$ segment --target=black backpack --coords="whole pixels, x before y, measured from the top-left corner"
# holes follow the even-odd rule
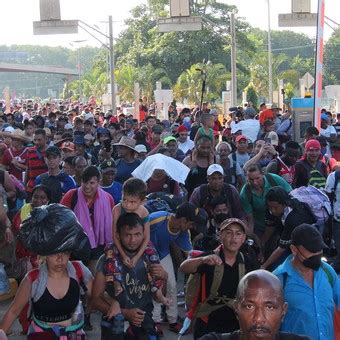
[[[167,211],[172,213],[176,212],[177,207],[183,203],[184,203],[184,201],[182,197],[162,192],[154,192],[156,193],[151,193],[146,197],[147,201],[144,205],[149,212],[150,213],[160,211]]]

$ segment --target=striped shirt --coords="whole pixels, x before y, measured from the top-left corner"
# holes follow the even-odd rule
[[[39,151],[36,147],[32,147],[27,150],[26,157],[25,157],[27,169],[27,180],[28,178],[26,191],[30,193],[32,192],[33,188],[35,185],[35,181],[36,177],[42,174],[47,172],[48,170],[47,166],[45,162],[46,151]]]

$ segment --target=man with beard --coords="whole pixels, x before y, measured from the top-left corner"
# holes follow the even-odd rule
[[[208,167],[207,172],[207,184],[203,184],[198,187],[194,189],[189,201],[197,207],[205,209],[211,219],[212,215],[211,200],[215,197],[221,196],[224,197],[228,205],[229,217],[234,217],[242,219],[245,219],[245,215],[240,201],[240,197],[238,193],[236,188],[229,184],[224,183],[224,171],[221,165],[217,164],[213,164]]]
[[[286,142],[287,143],[282,157],[277,157],[270,162],[267,167],[267,173],[273,173],[278,175],[286,180],[288,184],[292,185],[295,172],[295,168],[294,166],[298,159],[300,155],[300,147],[298,143],[293,141]]]
[[[254,340],[258,339],[269,340],[306,340],[311,338],[305,336],[292,334],[279,331],[281,321],[287,310],[287,303],[285,303],[281,285],[279,280],[272,274],[263,270],[256,270],[243,277],[238,286],[236,298],[234,306],[240,325],[240,330],[227,334],[218,334],[214,333],[203,336],[200,340]]]
[[[242,253],[240,249],[245,241],[246,237],[245,231],[247,227],[244,222],[235,218],[224,220],[220,227],[220,234],[221,244],[216,250],[205,256],[194,257],[190,257],[181,264],[180,270],[187,274],[200,273],[202,282],[201,289],[199,295],[200,303],[194,313],[197,317],[194,328],[194,338],[197,339],[205,334],[214,331],[221,332],[230,332],[239,328],[238,320],[232,307],[232,302],[235,297],[238,284],[240,280],[245,273],[254,270],[257,266],[253,259]]]
[[[166,279],[167,276],[160,264],[153,264],[146,268],[146,261],[144,256],[137,261],[136,265],[132,268],[123,264],[120,256],[118,253],[118,260],[122,270],[122,283],[124,287],[124,293],[115,296],[113,287],[106,281],[106,277],[108,268],[106,262],[105,255],[101,256],[97,264],[94,284],[92,294],[93,307],[97,310],[101,311],[103,315],[102,330],[102,339],[123,339],[124,326],[119,330],[121,322],[120,316],[123,314],[123,318],[129,322],[129,327],[125,334],[124,339],[132,340],[156,338],[156,334],[155,323],[152,318],[153,307],[151,285],[148,276],[148,269],[150,269],[151,274],[161,279]],[[117,230],[118,236],[127,255],[130,259],[137,253],[143,243],[144,235],[144,224],[140,217],[134,213],[127,213],[120,216],[117,222]],[[112,336],[105,336],[104,333],[108,333]]]
[[[334,339],[334,327],[333,323],[334,315],[334,304],[339,311],[340,303],[340,284],[336,273],[332,267],[321,260],[323,250],[326,246],[320,233],[314,226],[307,224],[302,224],[294,229],[291,236],[291,243],[290,247],[292,254],[273,273],[282,281],[285,299],[288,304],[288,309],[282,324],[281,330],[310,336],[314,340],[323,340]]]

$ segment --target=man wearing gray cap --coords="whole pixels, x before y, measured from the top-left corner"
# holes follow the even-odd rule
[[[291,244],[290,248],[292,253],[283,264],[278,267],[273,273],[279,278],[282,283],[284,292],[284,297],[288,304],[288,310],[282,323],[281,330],[309,336],[314,340],[323,340],[334,339],[334,328],[333,324],[334,314],[334,304],[340,310],[340,284],[339,279],[333,268],[321,259],[323,250],[326,246],[320,233],[313,225],[306,224],[302,224],[293,230],[291,237]]]
[[[202,282],[198,295],[193,298],[200,300],[197,306],[191,305],[190,312],[197,318],[194,328],[194,338],[196,339],[210,332],[214,331],[220,333],[227,332],[231,332],[238,329],[239,325],[233,307],[233,301],[235,297],[238,284],[240,280],[246,273],[258,268],[257,261],[245,254],[239,251],[246,239],[246,233],[247,226],[242,220],[235,218],[230,218],[221,223],[219,232],[222,244],[214,251],[209,253],[197,253],[197,251],[193,251],[188,259],[181,264],[180,270],[187,274],[200,274]],[[187,286],[187,294],[193,294],[193,292],[189,291]]]

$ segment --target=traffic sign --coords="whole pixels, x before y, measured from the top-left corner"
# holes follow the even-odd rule
[[[314,84],[315,80],[313,76],[308,72],[301,78],[304,80],[304,83],[308,91]]]
[[[279,14],[279,27],[302,27],[317,26],[317,13],[290,13],[286,14]]]
[[[159,18],[158,21],[158,28],[160,32],[164,33],[176,31],[197,31],[202,30],[202,18],[197,16],[193,16],[189,17],[181,17]]]

